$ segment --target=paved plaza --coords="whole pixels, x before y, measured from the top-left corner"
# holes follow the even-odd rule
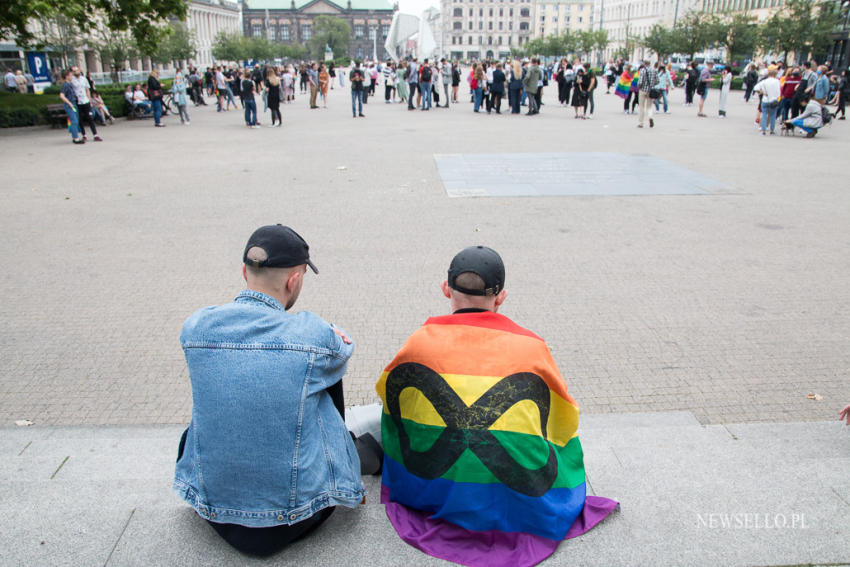
[[[847,237],[850,197],[843,167],[850,152],[850,130],[840,121],[813,140],[760,136],[753,124],[754,107],[732,92],[728,119],[697,119],[695,110],[674,102],[671,115],[658,116],[655,129],[637,129],[637,116],[623,116],[621,99],[598,90],[594,120],[574,120],[572,108],[559,108],[549,87],[543,112],[536,117],[474,114],[469,103],[423,113],[371,98],[363,119],[351,119],[348,92],[336,86],[327,109],[309,110],[305,97],[283,107],[284,128],[245,129],[241,112],[216,113],[214,106],[191,110],[191,127],[169,116],[166,129],[154,129],[150,121],[124,121],[100,130],[106,142],[73,147],[64,131],[37,129],[2,132],[0,143],[6,177],[0,199],[0,255],[6,268],[0,282],[0,424],[28,419],[39,425],[187,423],[192,396],[178,337],[183,319],[200,307],[230,301],[241,288],[241,248],[254,227],[273,222],[289,223],[307,238],[321,275],[309,278],[297,308],[313,310],[350,332],[356,346],[346,379],[347,404],[373,403],[376,377],[408,335],[429,316],[449,309],[438,288],[454,252],[473,243],[491,245],[506,259],[508,298],[502,312],[546,338],[571,390],[585,413],[689,410],[703,423],[831,420],[850,399],[850,242]],[[498,154],[510,162],[560,152],[580,163],[560,172],[567,187],[591,186],[615,172],[622,187],[657,188],[656,195],[449,198],[434,156],[468,156],[469,169],[453,173],[494,187],[493,170],[475,166],[475,154]],[[719,182],[696,191],[668,167]],[[716,113],[716,92],[706,111]],[[534,169],[521,173],[533,183]],[[584,153],[593,168],[580,165]]]
[[[485,243],[505,258],[508,297],[501,312],[545,338],[584,417],[581,432],[592,490],[621,501],[623,510],[584,537],[565,543],[550,561],[556,565],[766,565],[849,562],[850,430],[837,422],[838,411],[850,402],[850,189],[844,171],[850,151],[850,129],[839,121],[812,139],[761,136],[753,124],[755,108],[733,90],[726,119],[715,118],[718,93],[712,90],[703,120],[673,92],[672,114],[656,116],[656,128],[637,129],[637,115],[623,116],[621,99],[598,90],[594,120],[574,120],[572,109],[559,107],[550,86],[538,117],[474,114],[463,89],[459,105],[423,112],[371,98],[362,118],[351,118],[349,91],[335,86],[327,109],[309,110],[305,96],[283,107],[284,128],[247,129],[240,112],[190,107],[190,127],[169,116],[160,130],[149,121],[124,121],[99,130],[106,142],[72,147],[67,132],[42,128],[0,131],[0,152],[5,173],[0,199],[0,261],[0,481],[0,531],[14,542],[0,564],[187,565],[254,563],[230,550],[169,489],[177,440],[191,413],[191,390],[178,336],[185,318],[200,307],[228,302],[243,288],[240,254],[254,228],[277,221],[293,226],[307,239],[320,275],[309,275],[296,308],[314,311],[349,332],[356,345],[344,383],[347,405],[375,403],[374,383],[405,339],[429,316],[449,310],[439,288],[453,254],[465,246]],[[371,479],[366,509],[337,515],[328,526],[329,548],[306,542],[266,563],[294,564],[307,554],[318,564],[441,565],[399,542],[377,502],[377,484]],[[809,515],[808,529],[714,529],[715,513]],[[345,526],[357,526],[364,539],[352,538]]]

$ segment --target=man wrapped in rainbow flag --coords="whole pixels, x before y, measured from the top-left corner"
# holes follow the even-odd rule
[[[381,500],[394,527],[404,541],[435,557],[471,566],[504,567],[535,565],[553,553],[561,540],[581,535],[609,515],[619,504],[611,499],[587,495],[582,450],[577,434],[579,408],[573,400],[543,339],[496,312],[506,299],[504,263],[494,250],[481,246],[465,248],[453,258],[441,291],[450,301],[453,314],[430,318],[408,340],[382,374],[375,388],[383,401],[382,428],[384,455]]]

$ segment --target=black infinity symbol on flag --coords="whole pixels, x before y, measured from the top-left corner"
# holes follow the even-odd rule
[[[516,491],[529,496],[538,497],[546,493],[557,478],[558,466],[554,449],[548,442],[548,461],[539,469],[528,469],[518,463],[488,429],[506,411],[520,401],[529,400],[535,403],[539,412],[542,434],[545,439],[550,406],[550,390],[541,377],[533,373],[516,373],[501,379],[470,406],[466,405],[439,373],[419,363],[402,363],[389,373],[386,384],[386,401],[389,414],[397,428],[404,465],[412,473],[425,479],[435,479],[446,473],[468,447],[500,482]],[[402,391],[409,387],[419,390],[431,403],[447,425],[430,448],[423,452],[412,450],[409,436],[403,426],[399,399]]]

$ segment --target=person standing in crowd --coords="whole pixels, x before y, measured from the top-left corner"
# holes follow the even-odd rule
[[[496,114],[500,114],[501,102],[505,92],[505,87],[506,77],[502,68],[501,62],[497,62],[493,74],[493,81],[491,87],[493,101],[491,106],[495,109]]]
[[[223,74],[220,67],[215,67],[213,70],[213,78],[215,89],[217,113],[225,110],[225,103],[227,95],[226,86],[226,79]]]
[[[796,91],[800,84],[801,78],[797,68],[793,67],[786,69],[784,81],[781,81],[781,99],[778,113],[781,121],[784,123],[788,118],[794,103],[794,99]]]
[[[654,100],[655,110],[657,113],[660,109],[660,102],[663,102],[663,111],[665,114],[669,113],[668,96],[668,90],[672,90],[673,84],[670,74],[668,70],[663,63],[659,63],[657,68],[658,72],[658,89],[660,92],[660,98]]]
[[[360,61],[356,59],[354,68],[350,72],[349,79],[351,86],[352,113],[354,118],[359,116],[364,118],[362,103],[362,99],[364,88],[363,82],[365,73],[361,67]]]
[[[240,89],[241,96],[246,126],[250,128],[258,128],[260,127],[257,121],[257,109],[255,97],[255,92],[256,86],[252,78],[252,72],[246,69],[244,73]]]
[[[444,58],[441,60],[440,73],[445,99],[444,108],[448,108],[450,103],[450,88],[453,79],[452,70],[452,64]]]
[[[571,105],[571,93],[576,81],[576,73],[571,62],[567,62],[564,72],[564,105]]]
[[[480,109],[483,95],[483,85],[485,81],[485,75],[481,64],[476,64],[473,70],[473,74],[470,86],[473,92],[474,101],[473,99],[473,111],[477,113]]]
[[[15,77],[15,73],[9,68],[4,76],[4,82],[7,92],[13,93],[17,93],[17,83]]]
[[[26,94],[27,90],[27,84],[26,79],[23,74],[21,70],[17,70],[15,75],[16,89],[17,94]]]
[[[287,66],[284,71],[282,78],[283,94],[284,101],[288,104],[294,100],[294,83],[295,81],[293,69],[291,67]]]
[[[306,71],[308,79],[309,88],[310,90],[309,105],[310,109],[318,109],[317,101],[318,91],[318,73],[316,67],[316,63],[310,63],[310,64]]]
[[[558,89],[558,98],[559,104],[564,105],[566,101],[565,98],[565,85],[566,83],[564,74],[566,69],[566,59],[562,58],[559,62],[555,70],[555,78],[557,83]]]
[[[147,83],[148,89],[148,96],[151,101],[154,114],[155,127],[166,127],[161,121],[162,115],[162,98],[163,96],[162,87],[158,79],[159,72],[156,68],[150,72]]]
[[[187,86],[182,74],[179,70],[175,76],[171,90],[173,97],[173,99],[178,109],[178,113],[182,124],[191,124],[187,110]]]
[[[710,85],[712,81],[711,72],[714,66],[713,62],[708,62],[700,72],[697,87],[697,93],[700,96],[700,100],[698,112],[698,117],[706,117],[704,110],[704,105],[708,95]]]
[[[71,84],[74,89],[76,97],[79,123],[80,130],[85,141],[86,138],[85,124],[88,124],[92,132],[94,141],[100,142],[103,139],[98,135],[96,127],[92,118],[90,99],[90,83],[82,74],[78,66],[73,66],[71,69],[73,75],[71,79]]]
[[[649,61],[645,60],[638,80],[639,100],[639,109],[638,128],[643,128],[645,119],[648,119],[649,127],[654,128],[653,109],[653,95],[660,94],[658,90],[658,73]]]
[[[329,81],[330,89],[333,90],[334,88],[334,84],[336,76],[335,64],[333,60],[329,64],[328,72],[329,76]]]
[[[407,72],[406,76],[409,90],[408,97],[408,110],[411,111],[415,110],[413,99],[417,91],[418,79],[418,65],[416,59],[413,58],[408,61]]]
[[[539,66],[539,61],[536,57],[531,59],[531,64],[527,71],[523,80],[524,91],[528,94],[528,105],[529,109],[526,115],[534,115],[539,114],[539,107],[536,95],[537,95],[542,75]]]
[[[511,109],[511,114],[520,114],[520,102],[522,94],[523,84],[523,73],[524,71],[519,60],[514,59],[511,64],[511,68],[509,84],[509,102]]]
[[[319,86],[319,90],[323,103],[323,108],[327,109],[327,97],[329,86],[330,80],[330,76],[324,64],[321,64],[319,68],[318,78]]]
[[[214,93],[214,87],[213,80],[214,76],[212,71],[210,67],[207,67],[204,76],[204,86],[206,90],[208,96],[212,96]]]
[[[848,96],[850,96],[850,78],[848,78],[849,69],[845,69],[841,74],[838,83],[836,95],[837,99],[837,103],[836,116],[838,120],[845,120],[846,105]]]
[[[225,79],[225,91],[227,102],[226,110],[230,111],[231,103],[235,109],[239,109],[235,99],[235,92],[233,87],[238,84],[238,72],[234,71],[226,70],[223,72]]]
[[[399,102],[405,102],[408,97],[408,86],[406,78],[407,74],[407,67],[405,63],[401,62],[395,67],[396,86]]]
[[[744,84],[746,88],[744,98],[745,102],[749,102],[755,85],[758,81],[758,74],[754,63],[750,63],[747,68],[747,70],[744,79]]]
[[[307,72],[307,68],[306,64],[302,62],[299,67],[299,75],[300,79],[299,84],[299,89],[302,94],[307,92],[308,79]]]
[[[276,72],[273,68],[268,68],[264,86],[267,95],[266,97],[267,105],[271,113],[271,123],[270,127],[278,127],[282,126],[282,116],[280,110],[280,95],[281,91],[280,84],[280,80]]]
[[[385,104],[391,104],[395,95],[395,91],[396,73],[394,69],[394,65],[391,63],[387,63],[383,69],[383,77],[385,88]]]
[[[640,75],[644,68],[641,66],[632,77],[629,87],[629,96],[625,102],[625,107],[626,113],[636,114],[635,108],[639,105],[640,94],[638,86]]]
[[[775,134],[775,129],[776,117],[779,106],[779,99],[781,95],[781,86],[779,81],[776,77],[778,72],[775,68],[771,68],[768,73],[767,77],[761,81],[754,87],[754,91],[762,94],[761,105],[762,111],[760,121],[762,135],[766,135],[766,130],[769,122],[771,136]]]
[[[370,64],[369,72],[368,73],[370,81],[370,96],[375,96],[376,88],[378,80],[378,71],[374,62]]]
[[[586,82],[586,75],[583,69],[579,69],[576,75],[575,81],[575,85],[573,89],[571,105],[574,109],[574,119],[584,118],[584,114],[583,114],[587,99]],[[579,109],[582,109],[582,115],[579,114]]]
[[[722,72],[720,96],[719,102],[718,113],[721,118],[726,118],[726,108],[729,94],[731,87],[732,75],[728,68],[724,68]]]
[[[422,100],[420,109],[423,111],[428,111],[431,107],[431,91],[432,69],[427,58],[425,58],[419,70],[419,91],[422,97]]]
[[[813,97],[821,106],[825,105],[829,94],[830,84],[827,74],[827,69],[825,65],[822,65],[817,68],[816,78],[813,93]]]
[[[61,77],[63,82],[59,96],[63,103],[64,109],[68,118],[69,126],[69,130],[74,144],[84,144],[85,142],[80,133],[78,125],[78,115],[76,93],[74,88],[70,81],[71,73],[69,70],[62,70]]]
[[[592,119],[595,109],[594,93],[598,85],[596,74],[588,62],[587,66],[586,79],[587,83],[586,90],[587,94],[583,111],[583,118]],[[588,111],[588,106],[589,108],[589,114]]]
[[[202,80],[200,73],[197,68],[193,70],[189,77],[189,81],[190,83],[192,96],[191,97],[195,106],[206,105],[203,95]]]
[[[453,61],[451,67],[452,87],[452,91],[451,102],[457,105],[458,101],[458,91],[461,78],[460,73],[459,64],[457,61]]]
[[[699,73],[696,62],[692,61],[686,70],[685,87],[685,94],[686,96],[684,106],[693,106],[693,97],[697,87],[697,81],[699,77]]]
[[[362,89],[363,104],[367,104],[370,93],[371,92],[372,84],[371,73],[370,75],[369,69],[365,63],[364,63],[361,69],[362,74],[363,78]]]

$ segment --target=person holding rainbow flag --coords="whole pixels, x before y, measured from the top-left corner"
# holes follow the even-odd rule
[[[453,259],[441,290],[452,306],[452,315],[431,317],[406,342],[382,374],[375,388],[383,402],[382,433],[384,456],[381,497],[390,521],[403,541],[435,557],[470,566],[493,567],[533,566],[551,555],[562,540],[584,534],[620,505],[612,499],[588,495],[581,444],[577,435],[579,411],[543,339],[497,312],[506,299],[504,263],[497,252],[482,245],[464,248]]]

